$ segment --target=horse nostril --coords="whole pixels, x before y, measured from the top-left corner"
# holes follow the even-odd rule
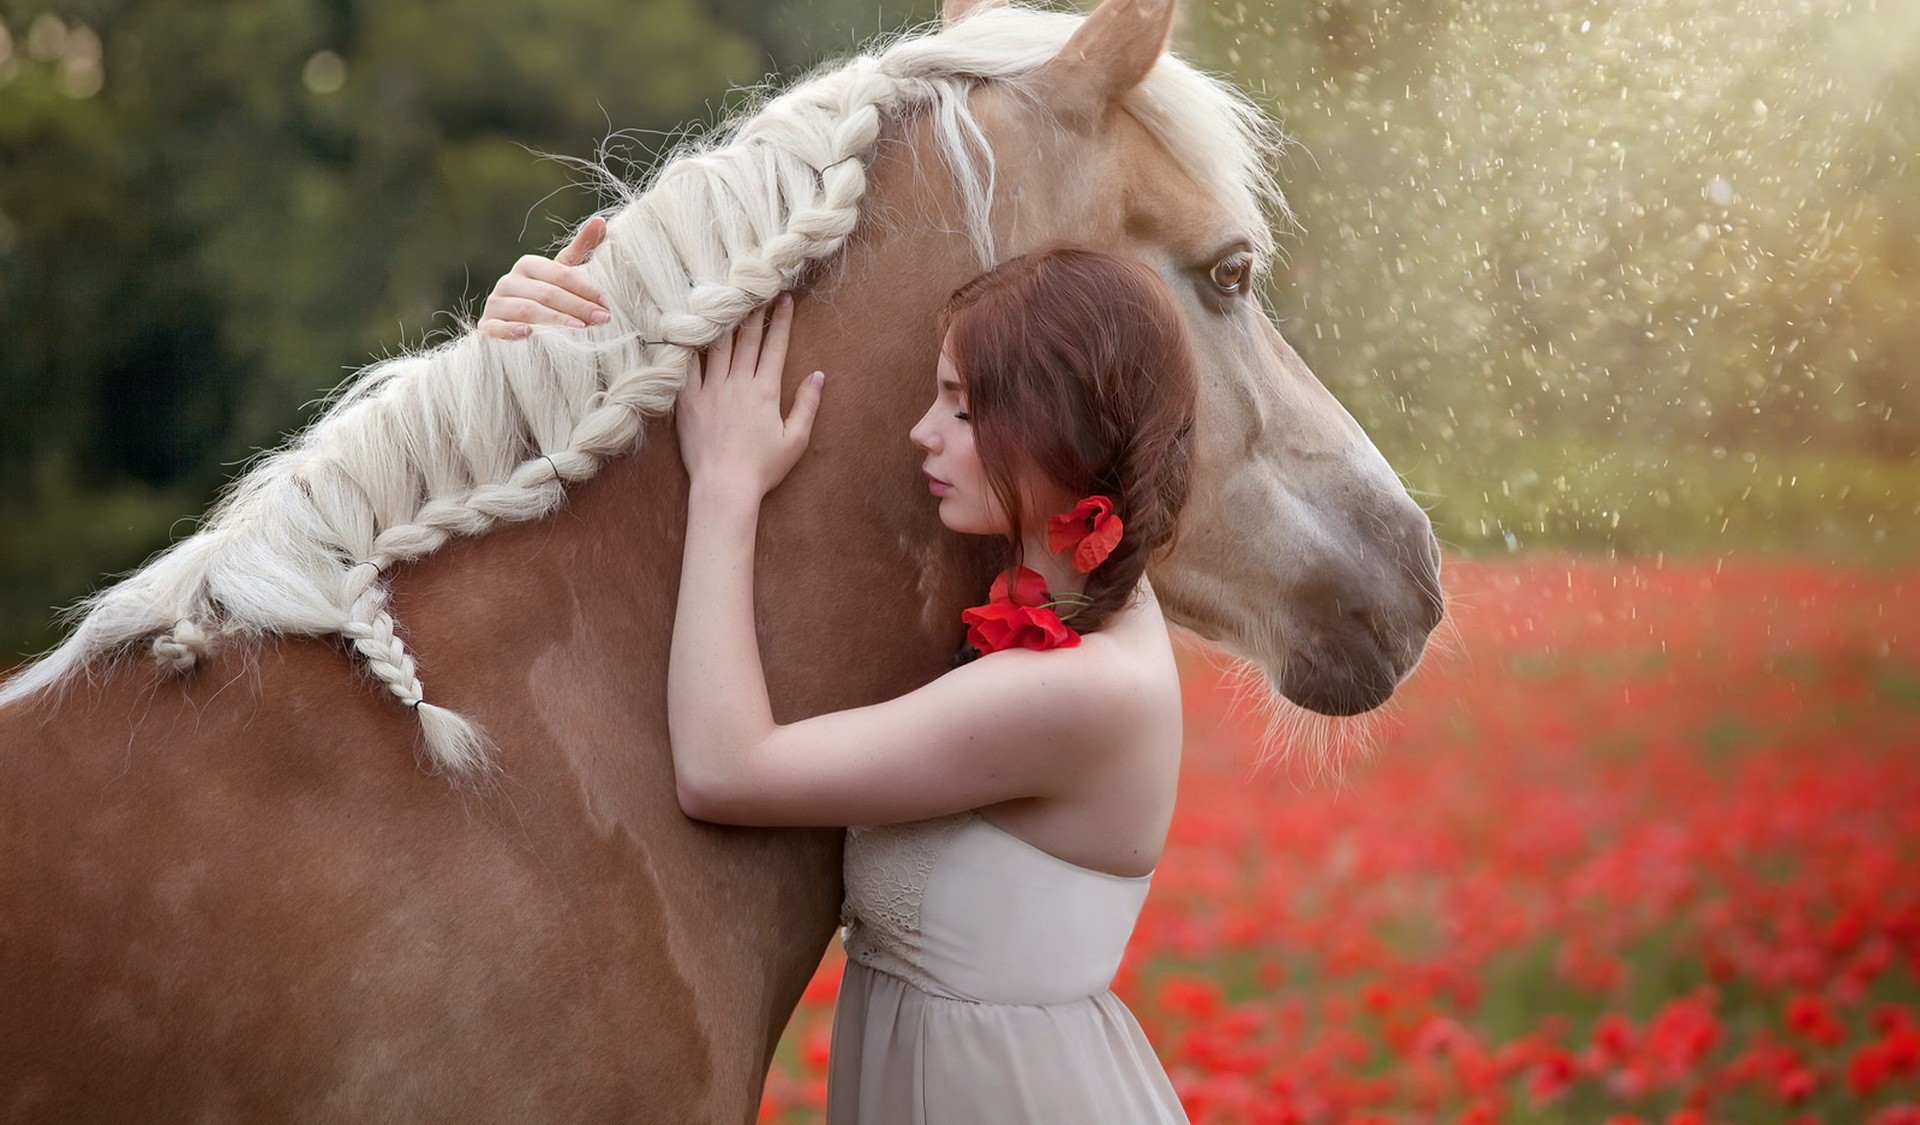
[[[1417,582],[1417,588],[1409,600],[1396,599],[1391,603],[1374,603],[1350,610],[1347,614],[1398,674],[1411,667],[1424,650],[1426,639],[1441,618],[1441,604],[1434,588]]]
[[[1404,642],[1385,615],[1374,605],[1349,610],[1348,616],[1353,618],[1382,652],[1397,655],[1399,650],[1404,647]]]

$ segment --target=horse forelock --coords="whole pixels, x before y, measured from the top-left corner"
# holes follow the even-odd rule
[[[125,578],[65,612],[73,631],[59,646],[0,686],[0,707],[62,685],[96,661],[144,642],[163,667],[183,674],[223,636],[338,635],[348,638],[367,666],[421,721],[426,764],[455,777],[477,777],[490,767],[486,736],[467,718],[427,702],[411,655],[396,633],[383,575],[394,565],[429,554],[454,536],[545,516],[563,501],[565,484],[593,477],[607,460],[637,449],[645,421],[669,411],[695,355],[812,267],[833,257],[860,221],[871,155],[884,122],[924,114],[960,197],[972,249],[984,268],[996,259],[990,220],[994,154],[967,101],[975,84],[1020,81],[1056,54],[1084,17],[1007,5],[982,8],[946,29],[903,32],[844,62],[827,64],[704,137],[684,141],[644,185],[629,185],[598,165],[595,178],[613,194],[607,237],[587,267],[614,314],[604,328],[534,331],[528,339],[501,343],[468,330],[443,344],[373,364],[346,380],[324,412],[287,446],[262,459],[230,485],[197,530]],[[1243,223],[1267,257],[1271,219],[1288,217],[1271,168],[1283,139],[1253,102],[1225,83],[1167,55],[1121,103],[1186,172]]]

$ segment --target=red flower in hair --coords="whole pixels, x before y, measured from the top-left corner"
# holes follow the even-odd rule
[[[1081,573],[1088,573],[1105,560],[1122,537],[1124,524],[1114,512],[1113,501],[1105,495],[1094,495],[1083,499],[1068,513],[1051,516],[1048,521],[1048,549],[1057,553],[1073,548],[1072,565]]]
[[[1078,645],[1080,635],[1065,624],[1047,603],[1050,597],[1041,575],[1025,566],[996,577],[991,587],[988,604],[965,609],[960,616],[968,625],[967,643],[982,654],[1015,647],[1037,650]],[[1009,589],[1009,573],[1013,583]]]

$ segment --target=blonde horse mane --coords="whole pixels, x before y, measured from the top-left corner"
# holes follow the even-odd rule
[[[606,239],[587,268],[610,302],[611,324],[597,329],[534,332],[527,340],[502,343],[469,331],[439,346],[379,362],[350,377],[325,412],[293,440],[232,482],[197,530],[120,581],[65,611],[73,630],[66,640],[0,687],[0,707],[34,695],[141,644],[167,669],[184,674],[222,638],[254,640],[271,635],[342,636],[421,724],[426,765],[455,776],[475,776],[492,767],[486,735],[460,713],[428,703],[412,656],[396,632],[383,576],[396,564],[431,553],[454,535],[479,535],[499,521],[538,520],[561,504],[565,487],[638,447],[645,420],[670,410],[695,353],[840,248],[859,221],[870,159],[884,121],[926,114],[961,193],[970,240],[983,268],[996,260],[989,219],[994,157],[968,107],[968,92],[980,82],[1019,82],[1056,54],[1084,17],[1015,6],[981,6],[948,28],[884,39],[845,63],[827,65],[706,137],[684,143],[642,189],[618,184]],[[1256,105],[1225,83],[1165,55],[1123,104],[1180,166],[1262,240],[1260,259],[1270,257],[1270,215],[1286,215],[1270,164],[1283,139]]]

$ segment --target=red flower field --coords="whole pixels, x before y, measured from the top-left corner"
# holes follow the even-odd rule
[[[1313,726],[1292,762],[1255,769],[1265,725],[1201,651],[1187,651],[1187,757],[1172,835],[1115,989],[1141,1019],[1196,1123],[1594,1123],[1598,1125],[1920,1124],[1920,575],[1777,561],[1625,563],[1530,557],[1504,563],[1450,563],[1451,633],[1371,730],[1371,754],[1349,753],[1344,782],[1312,777]],[[768,1078],[763,1121],[819,1120],[838,947],[809,988]]]

